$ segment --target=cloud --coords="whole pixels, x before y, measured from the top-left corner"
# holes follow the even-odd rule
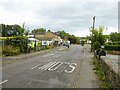
[[[4,1],[0,1],[0,5],[1,15],[0,20],[1,18],[1,23],[9,24],[13,24],[18,23],[16,24],[21,24],[24,22],[26,22],[26,26],[27,24],[31,30],[35,28],[43,27],[47,29],[51,29],[53,31],[64,30],[72,34],[83,36],[89,35],[89,29],[92,25],[92,20],[93,16],[96,16],[96,21],[95,26],[97,27],[102,25],[108,28],[112,27],[113,28],[117,28],[118,14],[117,7],[118,9],[117,2],[106,2],[102,1],[96,2],[98,1],[93,0],[90,2],[88,2],[85,0],[86,2],[76,1],[71,0],[63,1],[64,0],[56,1],[52,0],[52,2],[50,2],[46,0],[45,1],[41,0],[29,0],[29,2],[28,2],[25,0],[21,0],[18,2],[13,0],[13,2],[11,2],[6,0]],[[113,0],[109,0],[111,1]],[[114,0],[116,1],[118,0]]]

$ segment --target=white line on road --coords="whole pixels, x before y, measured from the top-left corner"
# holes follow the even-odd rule
[[[85,52],[84,55],[85,57]]]
[[[52,54],[47,54],[42,57],[44,57],[51,56],[55,54],[56,53],[50,53]]]
[[[9,80],[5,80],[2,82],[0,82],[0,85],[7,82]]]
[[[36,68],[42,64],[39,64],[31,68],[32,71],[35,67]]]

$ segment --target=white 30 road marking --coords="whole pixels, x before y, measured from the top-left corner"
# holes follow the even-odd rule
[[[57,71],[59,67],[62,67],[61,71],[62,70],[64,72],[68,73],[72,73],[75,69],[77,64],[76,63],[62,62],[50,62],[46,64],[45,64],[41,66],[40,65],[42,64],[39,64],[31,68],[31,70],[38,67],[38,69],[42,70],[55,71],[55,69],[58,73],[60,71]],[[64,68],[63,69],[63,67],[64,67]]]
[[[78,65],[76,63],[72,63],[68,66],[72,68],[73,69],[69,71],[65,70],[65,72],[70,73],[71,73],[75,70],[75,66]],[[73,65],[74,65],[74,66],[73,67]]]
[[[58,62],[56,63],[49,68],[48,70],[51,71],[55,70],[64,63],[62,62]],[[56,66],[56,65],[60,63],[60,65],[53,69],[52,68]]]
[[[50,63],[46,64],[39,68],[39,69],[43,69],[46,70],[55,63],[57,62],[48,62]]]
[[[42,64],[39,64],[31,68],[31,70],[36,68]]]
[[[9,80],[5,80],[2,82],[0,82],[0,85],[7,82]]]

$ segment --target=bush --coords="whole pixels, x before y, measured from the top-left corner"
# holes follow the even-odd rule
[[[120,45],[105,45],[105,50],[111,50],[120,51]]]
[[[11,45],[10,45],[3,47],[3,55],[6,56],[12,56],[20,54],[20,48],[19,47],[15,47]]]
[[[120,45],[120,42],[107,42],[106,45]]]
[[[97,41],[93,43],[92,47],[95,51],[96,50],[98,49],[102,47],[101,46],[100,42]]]
[[[14,47],[19,47],[20,51],[20,52],[25,53],[27,52],[27,45],[28,41],[26,37],[20,36],[15,36],[11,37],[1,37],[0,40],[3,40],[4,41],[4,45],[7,46],[12,45]]]

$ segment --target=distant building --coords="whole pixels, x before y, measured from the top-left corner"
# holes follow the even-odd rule
[[[38,33],[35,34],[35,38],[41,41],[42,45],[56,45],[54,46],[58,45],[59,42],[61,42],[61,38],[57,35],[54,33],[50,31],[46,32],[44,34]]]

